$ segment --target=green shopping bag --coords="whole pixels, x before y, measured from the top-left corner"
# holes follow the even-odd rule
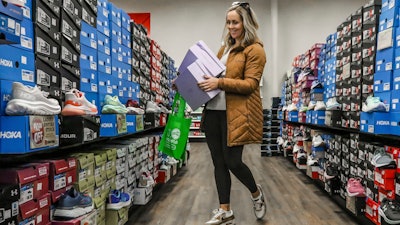
[[[185,118],[185,112],[186,102],[179,93],[176,93],[174,99],[171,111],[172,111],[168,118],[167,123],[160,141],[158,148],[160,151],[176,159],[180,159],[185,151],[186,144],[188,139],[191,122],[191,118]]]

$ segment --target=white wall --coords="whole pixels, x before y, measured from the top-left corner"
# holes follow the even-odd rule
[[[264,73],[262,92],[264,97],[264,108],[269,108],[271,104],[271,97],[280,96],[282,78],[287,70],[291,69],[291,62],[295,56],[303,53],[315,43],[319,42],[324,43],[327,36],[336,31],[336,27],[360,7],[369,1],[367,0],[248,0],[250,4],[256,13],[260,24],[259,35],[264,43],[268,61]],[[225,12],[234,0],[128,0],[108,0],[127,12],[151,12],[151,38],[157,42],[165,52],[174,59],[178,68],[189,46],[200,40],[204,40],[215,53],[219,48],[221,41],[223,28],[225,23]]]

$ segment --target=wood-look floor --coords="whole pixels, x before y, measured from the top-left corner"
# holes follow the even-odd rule
[[[252,204],[247,189],[232,175],[231,205],[236,218],[236,225],[344,225],[352,225],[356,224],[351,218],[326,195],[292,164],[286,159],[280,156],[266,157],[260,157],[260,147],[256,146],[248,146],[243,156],[243,160],[250,167],[257,182],[263,185],[267,200],[268,210],[265,219],[257,222],[252,210]],[[208,148],[204,142],[191,143],[191,154],[189,163],[168,183],[163,185],[154,193],[153,198],[146,206],[135,207],[127,225],[202,225],[209,219],[211,211],[218,207],[218,203],[213,175],[213,168]]]

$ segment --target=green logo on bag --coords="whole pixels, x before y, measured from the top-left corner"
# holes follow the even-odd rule
[[[171,132],[171,137],[176,140],[179,139],[179,138],[181,134],[180,130],[178,128],[174,128]]]

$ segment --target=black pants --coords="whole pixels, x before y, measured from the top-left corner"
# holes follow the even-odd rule
[[[207,143],[210,150],[214,166],[214,173],[220,204],[229,204],[230,200],[231,182],[230,171],[238,178],[240,182],[244,184],[252,194],[258,190],[253,176],[249,168],[243,163],[242,159],[243,145],[239,146],[229,147],[227,145],[227,126],[226,111],[206,110],[204,117],[204,121],[203,128],[205,132]]]

